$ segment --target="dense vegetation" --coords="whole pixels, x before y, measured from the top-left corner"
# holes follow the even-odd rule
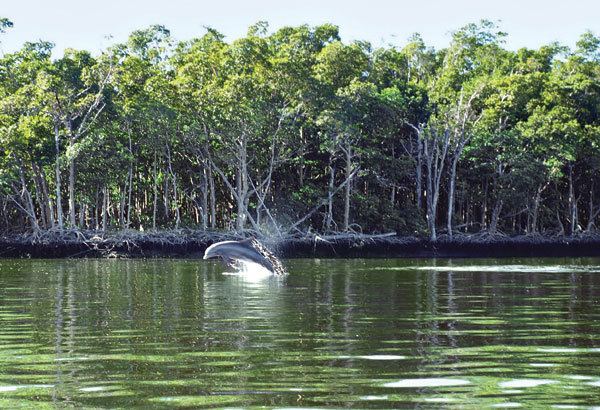
[[[558,44],[512,51],[503,47],[504,34],[493,24],[485,21],[456,30],[447,49],[433,50],[415,34],[403,48],[374,48],[366,42],[342,43],[335,25],[287,27],[270,34],[264,22],[251,26],[246,37],[229,42],[213,28],[197,39],[176,43],[161,25],[133,32],[126,43],[115,45],[97,57],[83,50],[68,50],[53,60],[51,42],[25,43],[20,50],[0,57],[0,229],[10,232],[73,229],[152,229],[185,227],[234,231],[252,230],[266,234],[355,231],[429,235],[434,240],[438,232],[538,233],[570,234],[593,230],[600,212],[600,38],[586,31],[573,51]],[[2,35],[10,35],[11,21],[0,19]]]

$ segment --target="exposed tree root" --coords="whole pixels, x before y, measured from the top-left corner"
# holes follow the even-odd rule
[[[123,257],[184,257],[201,258],[206,247],[214,243],[225,240],[237,240],[249,237],[258,237],[264,246],[256,248],[272,261],[278,257],[455,257],[534,256],[600,256],[600,233],[579,233],[570,237],[536,234],[516,236],[508,236],[499,232],[495,233],[483,232],[476,234],[465,234],[455,233],[451,239],[448,235],[440,235],[437,241],[433,242],[423,238],[398,236],[393,232],[379,234],[345,233],[320,235],[313,232],[301,232],[286,236],[264,237],[251,230],[238,235],[219,232],[182,229],[175,230],[142,232],[131,230],[109,232],[50,229],[33,234],[3,235],[0,239],[0,257],[102,257],[106,258]]]

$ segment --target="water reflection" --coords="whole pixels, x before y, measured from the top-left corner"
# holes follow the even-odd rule
[[[600,261],[592,259],[412,261],[404,260],[288,261],[289,276],[224,275],[220,265],[198,261],[134,261],[80,260],[76,261],[0,260],[0,407],[31,407],[44,403],[57,406],[96,407],[162,406],[213,407],[234,406],[376,408],[405,407],[539,407],[592,406],[600,404],[600,322]]]

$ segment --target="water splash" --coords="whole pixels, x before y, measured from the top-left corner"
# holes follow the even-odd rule
[[[507,381],[499,383],[499,386],[503,388],[527,388],[531,387],[531,388],[540,386],[544,385],[557,383],[557,380],[541,379],[515,379],[513,380]]]
[[[395,382],[385,383],[382,387],[399,388],[407,388],[430,387],[440,387],[461,386],[470,384],[470,381],[462,379],[438,378],[418,378],[414,379],[405,379]]]
[[[0,392],[13,392],[22,389],[41,388],[45,389],[48,388],[53,388],[56,386],[52,384],[24,384],[22,385],[10,385],[0,386]]]
[[[237,261],[234,267],[236,270],[232,272],[223,272],[223,275],[233,276],[237,276],[241,277],[250,282],[257,281],[261,281],[270,277],[273,276],[273,273],[264,267],[258,264],[252,262],[244,261]]]

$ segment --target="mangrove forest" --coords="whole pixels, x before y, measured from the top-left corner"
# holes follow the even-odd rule
[[[215,29],[207,27],[195,39],[175,40],[165,26],[157,25],[134,31],[124,43],[115,43],[100,53],[68,48],[63,55],[53,55],[53,44],[42,40],[23,44],[20,50],[0,55],[0,233],[37,235],[49,231],[149,231],[180,229],[259,234],[265,236],[348,233],[407,235],[430,238],[476,233],[515,235],[545,234],[557,236],[593,232],[600,219],[600,36],[584,31],[574,48],[551,42],[537,49],[507,49],[505,35],[495,22],[482,21],[454,30],[446,48],[434,49],[416,33],[401,46],[376,47],[364,41],[343,41],[335,25],[285,27],[272,31],[264,21],[251,26],[244,37],[229,41]],[[11,20],[0,19],[0,39],[10,36]]]

